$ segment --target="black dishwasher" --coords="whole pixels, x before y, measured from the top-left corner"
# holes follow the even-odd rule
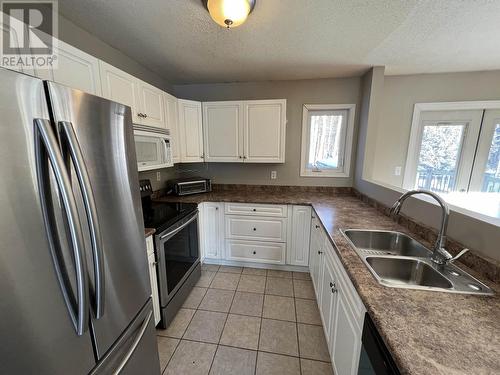
[[[358,375],[399,375],[400,373],[390,353],[386,347],[382,339],[369,315],[366,312],[365,316],[362,337],[362,345],[358,370]]]

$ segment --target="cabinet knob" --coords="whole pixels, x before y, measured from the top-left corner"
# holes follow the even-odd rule
[[[247,157],[245,156],[243,156],[243,159],[247,159]]]
[[[242,159],[242,156],[239,156],[239,159]]]
[[[315,228],[318,229],[321,227],[319,225],[315,225]]]
[[[256,209],[254,207],[253,212],[256,212]]]
[[[203,154],[199,157],[203,159],[204,158],[204,154]]]
[[[322,251],[318,251],[319,256],[320,255],[324,253]]]
[[[148,117],[147,114],[143,114],[144,118],[147,118]]]
[[[218,210],[220,208],[217,207],[214,209]]]
[[[332,282],[330,282],[330,286],[331,288],[334,287],[335,284]]]
[[[331,289],[332,294],[334,294],[338,292],[337,288],[336,287],[334,283],[333,286]]]
[[[253,251],[254,256],[256,253],[256,251]]]
[[[256,231],[256,228],[253,228],[253,231]]]

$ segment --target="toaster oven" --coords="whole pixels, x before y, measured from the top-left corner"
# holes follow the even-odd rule
[[[194,194],[210,192],[211,190],[211,180],[206,178],[191,178],[187,179],[181,179],[173,180],[169,181],[169,190],[174,194],[180,196]]]

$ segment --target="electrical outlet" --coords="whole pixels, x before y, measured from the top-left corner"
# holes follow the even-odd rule
[[[156,174],[156,179],[159,183],[161,180],[161,173],[159,170]]]
[[[401,166],[397,166],[396,168],[395,166],[394,175],[396,176],[400,176],[402,171],[402,167]]]
[[[271,179],[277,179],[277,171],[271,171]]]

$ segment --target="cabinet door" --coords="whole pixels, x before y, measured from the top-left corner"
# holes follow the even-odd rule
[[[203,103],[203,120],[204,142],[205,161],[210,162],[243,162],[243,106],[242,102],[210,102],[208,103]]]
[[[140,98],[140,112],[146,117],[143,117],[141,123],[145,125],[163,128],[166,128],[164,101],[163,91],[151,85],[144,82],[140,82],[139,86]]]
[[[286,112],[286,100],[259,100],[257,101],[246,101],[244,105],[244,140],[245,162],[258,163],[285,163],[285,144]]]
[[[292,217],[290,243],[288,247],[289,250],[287,254],[287,263],[292,265],[305,266],[309,265],[309,252],[311,228],[311,206],[292,206]]]
[[[160,314],[159,297],[157,280],[156,267],[156,262],[154,253],[148,256],[149,274],[150,278],[152,298],[153,304],[153,309],[155,321],[155,325],[159,323],[160,319]]]
[[[181,162],[203,162],[204,158],[203,151],[202,115],[201,103],[199,102],[180,99],[178,101],[179,126],[180,130],[181,150]]]
[[[139,109],[139,92],[138,85],[139,81],[134,77],[100,60],[99,63],[101,76],[102,94],[105,98],[130,106],[132,111],[133,122],[137,124],[141,124],[141,118],[137,116]]]
[[[322,229],[317,218],[313,218],[311,222],[311,230],[310,253],[310,270],[312,281],[313,282],[318,300],[319,301],[320,297],[319,272],[319,268],[321,253],[323,250],[323,244]]]
[[[222,204],[218,203],[204,203],[203,212],[203,227],[204,255],[205,258],[214,259],[221,259],[223,256],[222,252],[223,246],[224,231],[223,214]]]
[[[348,306],[344,293],[339,287],[336,304],[332,318],[333,322],[332,331],[329,339],[332,343],[330,351],[334,372],[338,374],[354,375],[358,373],[358,366],[361,347],[361,332],[356,326],[354,319]]]
[[[330,339],[332,329],[333,321],[332,317],[335,310],[335,306],[337,298],[337,287],[333,267],[327,257],[323,255],[322,259],[325,260],[321,266],[323,269],[320,282],[321,286],[321,298],[318,298],[318,304],[323,322],[326,340],[330,349],[333,342]]]
[[[180,149],[180,139],[178,119],[178,107],[177,98],[167,93],[163,93],[164,95],[164,101],[166,113],[166,128],[170,130],[171,146],[172,159],[174,164],[181,162]]]
[[[58,67],[51,72],[53,76],[52,80],[56,82],[91,94],[100,96],[102,95],[99,68],[99,63],[98,59],[76,48],[59,40],[57,49],[58,57]]]

